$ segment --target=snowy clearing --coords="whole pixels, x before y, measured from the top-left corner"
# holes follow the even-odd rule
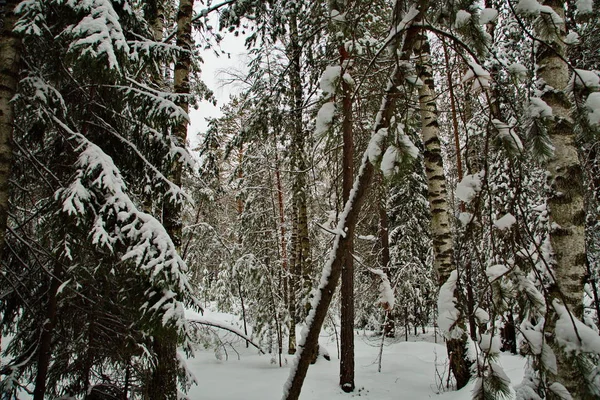
[[[304,400],[361,398],[377,400],[420,399],[438,398],[444,400],[470,399],[473,382],[461,391],[452,391],[439,394],[436,382],[437,373],[442,374],[447,361],[445,346],[431,342],[434,338],[431,327],[428,334],[410,335],[409,342],[403,341],[403,332],[394,339],[387,339],[383,354],[382,372],[378,373],[378,354],[381,337],[368,332],[355,330],[356,364],[356,391],[347,395],[338,387],[339,365],[335,334],[322,333],[320,342],[328,351],[332,358],[330,362],[320,357],[317,363],[310,367],[300,398]],[[188,394],[190,399],[233,400],[273,400],[281,398],[283,385],[288,376],[293,356],[285,354],[283,367],[279,367],[276,359],[271,355],[260,355],[251,346],[248,350],[241,339],[227,336],[233,347],[227,346],[228,358],[217,359],[213,349],[198,348],[195,358],[186,360],[188,367],[198,380],[198,386],[192,387]],[[514,385],[520,383],[523,375],[524,358],[503,353],[500,358],[500,363]],[[234,325],[240,322],[235,316],[207,311],[206,317]]]

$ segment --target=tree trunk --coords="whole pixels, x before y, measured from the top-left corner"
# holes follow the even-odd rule
[[[570,311],[581,319],[583,312],[583,280],[586,271],[585,236],[585,219],[583,194],[583,176],[577,150],[576,137],[570,112],[571,105],[565,93],[569,80],[569,72],[567,64],[560,58],[565,56],[565,43],[558,40],[552,43],[552,48],[540,46],[536,58],[538,65],[537,74],[547,86],[542,98],[553,110],[554,120],[549,130],[550,138],[555,149],[553,157],[548,164],[553,192],[548,201],[550,208],[551,221],[559,225],[552,230],[550,237],[556,261],[555,271],[557,283]],[[546,1],[545,4],[550,5],[558,15],[564,18],[564,2]],[[564,26],[560,26],[560,37],[564,39]]]
[[[315,307],[311,309],[308,319],[309,327],[306,337],[302,337],[302,341],[299,346],[298,361],[296,367],[290,371],[290,378],[286,387],[285,400],[292,400],[298,399],[304,379],[305,379],[308,367],[312,360],[313,354],[318,345],[318,340],[320,331],[340,276],[343,263],[347,253],[347,238],[338,233],[336,236],[330,258],[324,271],[324,276],[321,280],[322,284],[319,288],[319,300]],[[354,185],[355,190],[344,210],[348,212],[344,219],[343,215],[338,227],[342,230],[356,224],[363,199],[368,189],[373,173],[373,166],[368,162],[367,158],[363,156],[363,164]]]
[[[428,198],[431,214],[431,232],[433,241],[434,267],[438,277],[438,285],[440,289],[455,268],[452,234],[450,220],[451,214],[447,199],[446,184],[439,132],[439,128],[435,89],[430,54],[430,48],[425,31],[419,31],[415,40],[414,50],[418,58],[417,63],[417,74],[424,84],[420,86],[418,92],[422,126],[421,135],[425,147],[424,158],[428,188]],[[470,379],[470,363],[467,359],[466,346],[466,334],[461,338],[447,340],[447,349],[450,361],[451,370],[456,379],[457,389],[464,387]]]
[[[151,400],[167,399],[172,400],[177,399],[177,373],[178,369],[177,352],[177,331],[175,326],[159,327],[154,338],[153,348],[156,356],[157,365],[152,373],[149,394]],[[175,64],[174,81],[174,93],[186,95],[190,93],[190,85],[189,80],[191,60],[192,42],[191,32],[192,30],[191,21],[193,13],[193,0],[180,0],[177,17],[176,45],[186,51],[180,53]],[[181,249],[182,237],[182,208],[180,203],[172,201],[165,201],[163,213],[163,224],[178,251]],[[186,147],[188,120],[181,120],[173,129],[173,137],[177,146]],[[176,185],[181,186],[183,166],[179,158],[172,161],[169,179]],[[181,100],[177,104],[187,113],[189,109],[188,100]]]
[[[12,142],[14,125],[14,112],[13,105],[10,101],[16,93],[17,88],[21,46],[20,39],[12,32],[17,18],[13,13],[14,7],[20,2],[16,0],[9,0],[4,7],[5,13],[0,21],[0,259],[2,259],[8,215],[9,197],[9,179],[13,153],[13,146]]]
[[[391,276],[389,238],[389,222],[386,205],[386,191],[382,173],[379,170],[378,175],[378,181],[380,188],[380,192],[378,204],[379,218],[379,228],[378,232],[380,249],[380,256],[379,263],[389,280],[392,281]],[[395,318],[393,310],[386,310],[385,321],[383,329],[384,337],[395,338]]]
[[[319,301],[316,301],[307,318],[308,330],[300,345],[300,349],[295,367],[290,370],[290,375],[284,389],[284,400],[298,400],[311,359],[312,353],[318,345],[319,334],[337,285],[345,259],[348,254],[348,242],[349,236],[345,234],[346,228],[353,229],[356,225],[362,204],[371,182],[374,171],[373,165],[369,161],[366,151],[363,155],[361,165],[354,183],[350,198],[345,204],[344,209],[337,227],[333,245],[329,258],[323,270],[318,296]],[[381,107],[376,118],[376,123],[373,132],[377,132],[383,128],[388,128],[392,117],[399,94],[397,87],[403,83],[405,78],[401,69],[396,66],[393,71],[387,86]],[[395,52],[402,38],[398,38],[392,47]],[[421,5],[421,10],[427,9],[425,5]],[[394,10],[400,10],[399,6]]]
[[[513,354],[517,354],[517,344],[515,324],[512,309],[508,312],[506,321],[501,329],[502,349],[504,351],[509,351]]]
[[[418,90],[422,126],[421,135],[425,147],[424,158],[428,188],[428,199],[432,216],[431,223],[431,231],[433,239],[434,261],[434,268],[437,274],[439,288],[445,283],[454,269],[453,244],[450,221],[451,212],[448,205],[445,175],[439,135],[438,115],[437,111],[435,90],[429,53],[429,45],[424,33],[421,37],[421,44],[416,46],[415,51],[420,55],[418,68],[419,78],[425,83]]]
[[[62,264],[58,263],[54,268],[52,276],[50,278],[51,281],[48,296],[45,319],[42,332],[40,339],[37,367],[37,372],[33,397],[34,400],[43,400],[45,396],[47,376],[51,359],[53,331],[56,323],[57,309],[57,292],[61,284],[62,276]]]
[[[340,377],[340,385],[343,391],[348,393],[353,391],[355,387],[354,377],[355,373],[354,346],[354,337],[353,333],[354,323],[354,287],[353,248],[354,226],[349,226],[347,232],[347,252],[341,274],[341,317],[340,338],[341,342]],[[342,197],[344,205],[348,200],[353,183],[353,164],[354,150],[352,120],[352,91],[350,86],[343,78],[341,82],[342,90],[342,109],[343,117],[342,126],[343,144],[342,167]],[[343,43],[339,48],[341,69],[344,74],[349,56]]]
[[[149,382],[148,383],[148,396],[149,400],[177,400],[177,380],[178,362],[176,357],[177,347],[177,331],[172,327],[163,327],[158,329],[155,328],[153,346],[152,346],[156,359],[156,364]]]
[[[288,346],[288,354],[296,354],[296,296],[298,252],[298,236],[297,209],[296,205],[292,205],[292,222],[291,253],[289,261],[288,288],[288,296],[289,329]]]
[[[281,177],[278,154],[275,141],[275,171],[277,195],[277,199],[279,214],[279,228],[281,252],[281,259],[283,274],[283,285],[284,303],[288,305],[288,280],[289,270],[287,250],[287,246],[285,224],[285,211],[283,191],[283,187]]]
[[[471,363],[467,361],[467,341],[462,339],[451,339],[446,341],[447,352],[449,357],[450,369],[456,381],[456,385],[457,389],[465,387],[469,382],[471,375],[470,369]],[[466,335],[462,336],[466,339]]]
[[[165,20],[165,15],[164,2],[160,0],[147,0],[148,19],[150,20],[153,36],[155,41],[160,42],[163,40],[163,35]]]
[[[551,243],[556,262],[554,269],[556,287],[552,295],[564,301],[567,309],[580,319],[583,314],[583,305],[584,277],[586,273],[585,232],[585,220],[583,174],[579,159],[574,126],[570,113],[571,105],[565,92],[569,81],[569,69],[563,58],[566,52],[566,46],[564,42],[565,28],[563,24],[555,24],[558,31],[557,38],[548,46],[540,45],[536,54],[537,76],[541,78],[544,92],[542,98],[552,109],[554,118],[549,128],[549,135],[554,148],[554,155],[549,161],[547,166],[552,192],[548,200],[550,211],[550,220],[553,226],[550,236]],[[584,384],[562,351],[557,351],[558,371],[558,379],[569,391],[574,398],[584,398]],[[564,2],[554,0],[543,2],[554,10],[561,18],[565,17]]]
[[[192,42],[191,33],[191,21],[193,9],[193,0],[180,0],[179,8],[177,18],[176,44],[180,48],[188,50],[180,53],[175,65],[174,80],[174,93],[179,94],[186,95],[190,93],[190,85],[189,80],[191,61]],[[164,207],[163,223],[175,245],[178,250],[181,246],[181,232],[182,228],[181,213],[181,205],[176,202],[166,200]],[[187,132],[188,120],[183,120],[173,127],[173,136],[176,146],[185,147],[187,139]],[[181,186],[183,166],[180,160],[176,158],[172,161],[169,179],[176,185]],[[187,100],[181,100],[176,104],[180,107],[187,113],[189,109],[189,105]]]
[[[308,296],[312,289],[312,276],[314,272],[311,255],[309,234],[308,221],[308,210],[306,193],[304,190],[299,200],[299,223],[298,230],[300,250],[299,254],[301,262],[299,266],[302,278],[302,286],[304,295]],[[307,315],[310,309],[310,301],[307,301],[304,305],[304,311],[303,318]],[[303,177],[303,187],[306,181]]]
[[[290,14],[289,21],[290,32],[288,54],[290,60],[289,75],[292,90],[291,107],[292,129],[291,145],[292,149],[291,169],[293,173],[292,193],[293,213],[292,254],[290,258],[290,278],[289,282],[290,336],[288,354],[295,354],[295,330],[298,306],[297,294],[307,292],[311,287],[312,262],[310,255],[310,245],[308,233],[308,219],[306,183],[305,136],[303,130],[302,114],[303,106],[303,99],[301,57],[302,50],[300,46],[300,41],[297,23],[297,10],[292,10]],[[316,359],[316,354],[313,354],[313,363]],[[305,311],[308,312],[308,304]]]
[[[467,260],[465,267],[465,282],[464,282],[466,294],[466,307],[467,319],[469,327],[469,333],[472,340],[475,341],[477,340],[477,323],[475,319],[475,298],[473,288],[472,276],[473,270],[472,265],[470,260]]]

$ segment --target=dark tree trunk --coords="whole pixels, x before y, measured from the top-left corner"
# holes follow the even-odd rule
[[[34,400],[43,400],[45,396],[47,376],[51,359],[53,331],[56,323],[57,311],[57,292],[61,284],[62,272],[62,266],[60,263],[55,266],[51,279],[50,288],[48,294],[48,300],[42,334],[41,333],[40,341],[37,365],[37,372],[33,397]]]
[[[4,6],[5,13],[0,15],[0,37],[0,260],[2,258],[8,214],[9,194],[9,179],[13,153],[13,146],[12,142],[14,126],[14,113],[13,104],[10,100],[16,95],[20,60],[21,42],[13,30],[17,17],[13,14],[14,7],[20,2],[16,0],[9,0]]]
[[[308,293],[312,285],[311,277],[313,272],[308,229],[308,213],[306,179],[307,170],[305,148],[305,133],[303,129],[302,112],[304,105],[302,82],[301,49],[297,21],[298,10],[291,10],[289,20],[289,45],[287,50],[290,61],[289,76],[292,92],[292,96],[290,104],[292,109],[292,125],[293,129],[291,140],[291,169],[293,173],[292,195],[293,211],[292,253],[290,257],[289,294],[290,325],[289,354],[294,354],[296,345],[295,328],[299,310],[297,293]],[[303,316],[308,312],[309,304],[305,304]],[[316,352],[311,360],[316,361]]]
[[[318,344],[318,340],[321,328],[341,274],[341,270],[347,254],[347,243],[346,238],[338,234],[335,240],[337,245],[334,244],[334,254],[327,278],[327,283],[319,289],[320,293],[320,300],[315,309],[310,310],[313,317],[306,337],[300,353],[296,369],[291,371],[292,377],[291,385],[285,396],[285,400],[297,400],[299,396],[308,368]],[[346,218],[344,226],[355,226],[364,196],[367,190],[373,174],[373,166],[365,159],[364,166],[358,176],[357,189],[352,199],[352,205]]]
[[[466,340],[466,333],[464,338],[452,339],[446,341],[447,352],[449,357],[450,369],[455,377],[457,390],[458,389],[465,387],[469,382],[471,375],[470,369],[472,362],[468,360],[467,355]]]
[[[130,389],[131,369],[131,360],[132,359],[128,358],[127,363],[124,380],[123,389],[123,395],[121,400],[127,400],[128,398],[128,394]]]
[[[340,335],[341,345],[340,374],[340,386],[344,392],[352,392],[355,387],[354,377],[355,371],[354,348],[354,337],[353,333],[354,323],[354,273],[352,253],[353,249],[354,226],[349,226],[347,232],[347,252],[341,274],[341,320]],[[353,164],[354,150],[352,120],[352,92],[348,83],[342,79],[343,113],[342,131],[343,135],[342,176],[342,197],[344,205],[348,200],[353,183]],[[343,44],[339,49],[343,75],[345,62],[350,58]]]
[[[502,349],[504,351],[509,351],[513,354],[517,354],[516,338],[516,334],[515,323],[512,311],[508,313],[507,319],[504,325],[501,329]]]
[[[318,343],[319,334],[341,274],[342,267],[348,254],[348,235],[337,233],[334,242],[330,258],[324,272],[325,284],[319,288],[320,300],[311,311],[312,318],[309,325],[308,331],[298,358],[296,368],[290,371],[290,385],[284,395],[284,400],[298,400],[311,359],[312,354]],[[346,202],[340,223],[337,227],[343,231],[347,228],[355,228],[361,207],[373,177],[374,170],[373,165],[369,162],[367,154],[363,154],[362,163],[354,183],[350,199]],[[378,123],[374,128],[374,133],[383,128],[388,128],[395,108],[395,104],[399,96],[398,86],[404,81],[404,75],[399,67],[395,67],[389,81],[377,119]],[[397,49],[398,40],[393,47]]]
[[[149,383],[148,396],[149,400],[177,400],[177,377],[178,365],[176,356],[177,338],[177,334],[175,328],[171,327],[164,327],[154,334],[153,350],[156,357],[157,364],[153,371]]]
[[[469,330],[470,336],[473,341],[477,341],[477,325],[475,319],[475,303],[473,289],[473,285],[471,277],[472,271],[472,267],[470,261],[467,261],[465,274],[466,278],[465,286],[466,286],[467,300],[466,304],[467,310],[467,317],[469,325]]]
[[[379,242],[381,250],[379,263],[381,267],[390,281],[391,282],[390,260],[389,237],[389,223],[386,206],[386,192],[381,171],[378,174],[380,190],[379,202],[378,206],[379,210]],[[386,337],[393,338],[395,337],[395,318],[393,310],[386,310],[385,323],[383,333]]]
[[[292,355],[296,353],[296,302],[297,270],[298,246],[297,209],[295,205],[292,208],[292,222],[291,253],[289,261],[288,288],[288,302],[289,324],[288,350],[288,354]]]

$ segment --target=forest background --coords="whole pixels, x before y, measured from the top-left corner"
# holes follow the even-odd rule
[[[370,329],[385,337],[433,326],[443,335],[448,352],[449,387],[460,389],[475,379],[474,399],[498,398],[510,392],[507,378],[497,360],[501,347],[529,358],[523,381],[514,388],[518,399],[595,398],[600,394],[597,278],[600,266],[600,169],[598,131],[600,123],[598,1],[386,1],[258,1],[12,0],[0,3],[0,230],[1,252],[0,303],[5,361],[0,369],[2,391],[9,397],[28,390],[34,399],[89,396],[100,387],[119,398],[175,399],[193,383],[178,348],[190,356],[197,344],[206,342],[206,320],[186,318],[186,311],[212,307],[241,316],[243,334],[282,361],[283,353],[296,354],[283,398],[298,399],[309,364],[318,358],[320,329],[334,329],[340,335],[340,388],[354,391],[354,328]],[[246,38],[248,69],[228,76],[240,89],[210,122],[194,150],[187,146],[190,109],[216,100],[202,79],[202,55],[209,51],[228,57],[223,35]]]

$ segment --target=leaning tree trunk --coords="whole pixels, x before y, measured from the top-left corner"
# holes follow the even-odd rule
[[[414,45],[414,51],[418,58],[417,63],[417,74],[423,82],[418,91],[422,127],[421,132],[423,142],[425,147],[424,158],[428,188],[428,198],[431,214],[431,232],[433,241],[434,267],[438,277],[438,285],[440,289],[455,268],[453,248],[453,241],[450,220],[451,214],[447,199],[446,184],[439,132],[438,114],[436,103],[436,95],[430,53],[430,48],[425,31],[420,30],[415,32]],[[459,338],[447,338],[446,344],[450,363],[450,368],[456,380],[457,390],[463,387],[470,381],[470,363],[467,358],[466,349],[466,334]]]
[[[319,334],[338,283],[345,260],[348,255],[349,235],[345,235],[346,229],[352,230],[356,225],[362,204],[371,182],[374,172],[374,168],[365,152],[348,201],[345,204],[343,212],[338,223],[332,249],[323,271],[317,295],[318,301],[315,301],[307,319],[308,330],[299,343],[299,351],[287,382],[284,387],[284,400],[298,400],[304,380],[314,352],[318,345]],[[394,112],[396,102],[400,94],[398,87],[405,81],[405,76],[401,68],[396,66],[393,71],[388,83],[380,109],[377,115],[373,133],[377,133],[380,129],[389,128],[391,118]],[[392,46],[394,53],[405,36],[405,29],[397,34]],[[426,1],[419,5],[419,14],[412,19],[404,22],[407,27],[426,10]],[[400,26],[398,18],[393,27]],[[397,3],[396,10],[401,10]]]
[[[176,327],[171,326],[156,328],[153,347],[157,362],[151,376],[149,395],[150,400],[157,400],[161,399],[173,400],[177,399],[177,375],[178,371],[177,350],[177,342],[178,338]],[[185,50],[180,53],[175,64],[174,81],[174,90],[176,94],[187,95],[191,92],[189,80],[191,61],[192,43],[191,33],[192,29],[191,21],[193,13],[193,0],[180,0],[177,18],[176,45],[180,48]],[[182,237],[182,208],[180,203],[166,200],[164,205],[163,214],[163,223],[173,242],[178,251],[181,249]],[[182,119],[173,129],[173,136],[177,146],[186,147],[188,119]],[[172,161],[169,179],[176,185],[181,186],[183,166],[181,161],[176,158]],[[187,113],[189,109],[188,99],[180,99],[177,104]]]
[[[0,260],[2,257],[8,216],[9,196],[9,182],[10,168],[12,161],[13,148],[12,141],[14,125],[14,114],[13,103],[10,102],[17,90],[18,76],[20,57],[20,40],[13,31],[17,16],[13,14],[14,7],[20,2],[16,0],[9,0],[4,7],[5,15],[0,14]]]
[[[556,262],[554,267],[555,285],[552,296],[560,298],[574,315],[581,318],[583,314],[583,306],[584,278],[586,274],[585,221],[583,174],[579,158],[573,121],[570,114],[571,104],[565,92],[569,82],[569,69],[564,60],[566,46],[564,42],[565,26],[552,21],[556,29],[555,39],[547,46],[540,44],[537,50],[536,61],[538,66],[537,74],[541,81],[543,93],[542,98],[552,109],[554,118],[549,127],[549,136],[554,148],[554,155],[549,161],[547,166],[552,192],[548,200],[550,211],[550,218],[553,228],[549,235]],[[558,379],[569,391],[574,398],[584,398],[585,381],[560,349],[557,353],[558,369]],[[564,21],[565,15],[564,2],[555,0],[546,2]]]

